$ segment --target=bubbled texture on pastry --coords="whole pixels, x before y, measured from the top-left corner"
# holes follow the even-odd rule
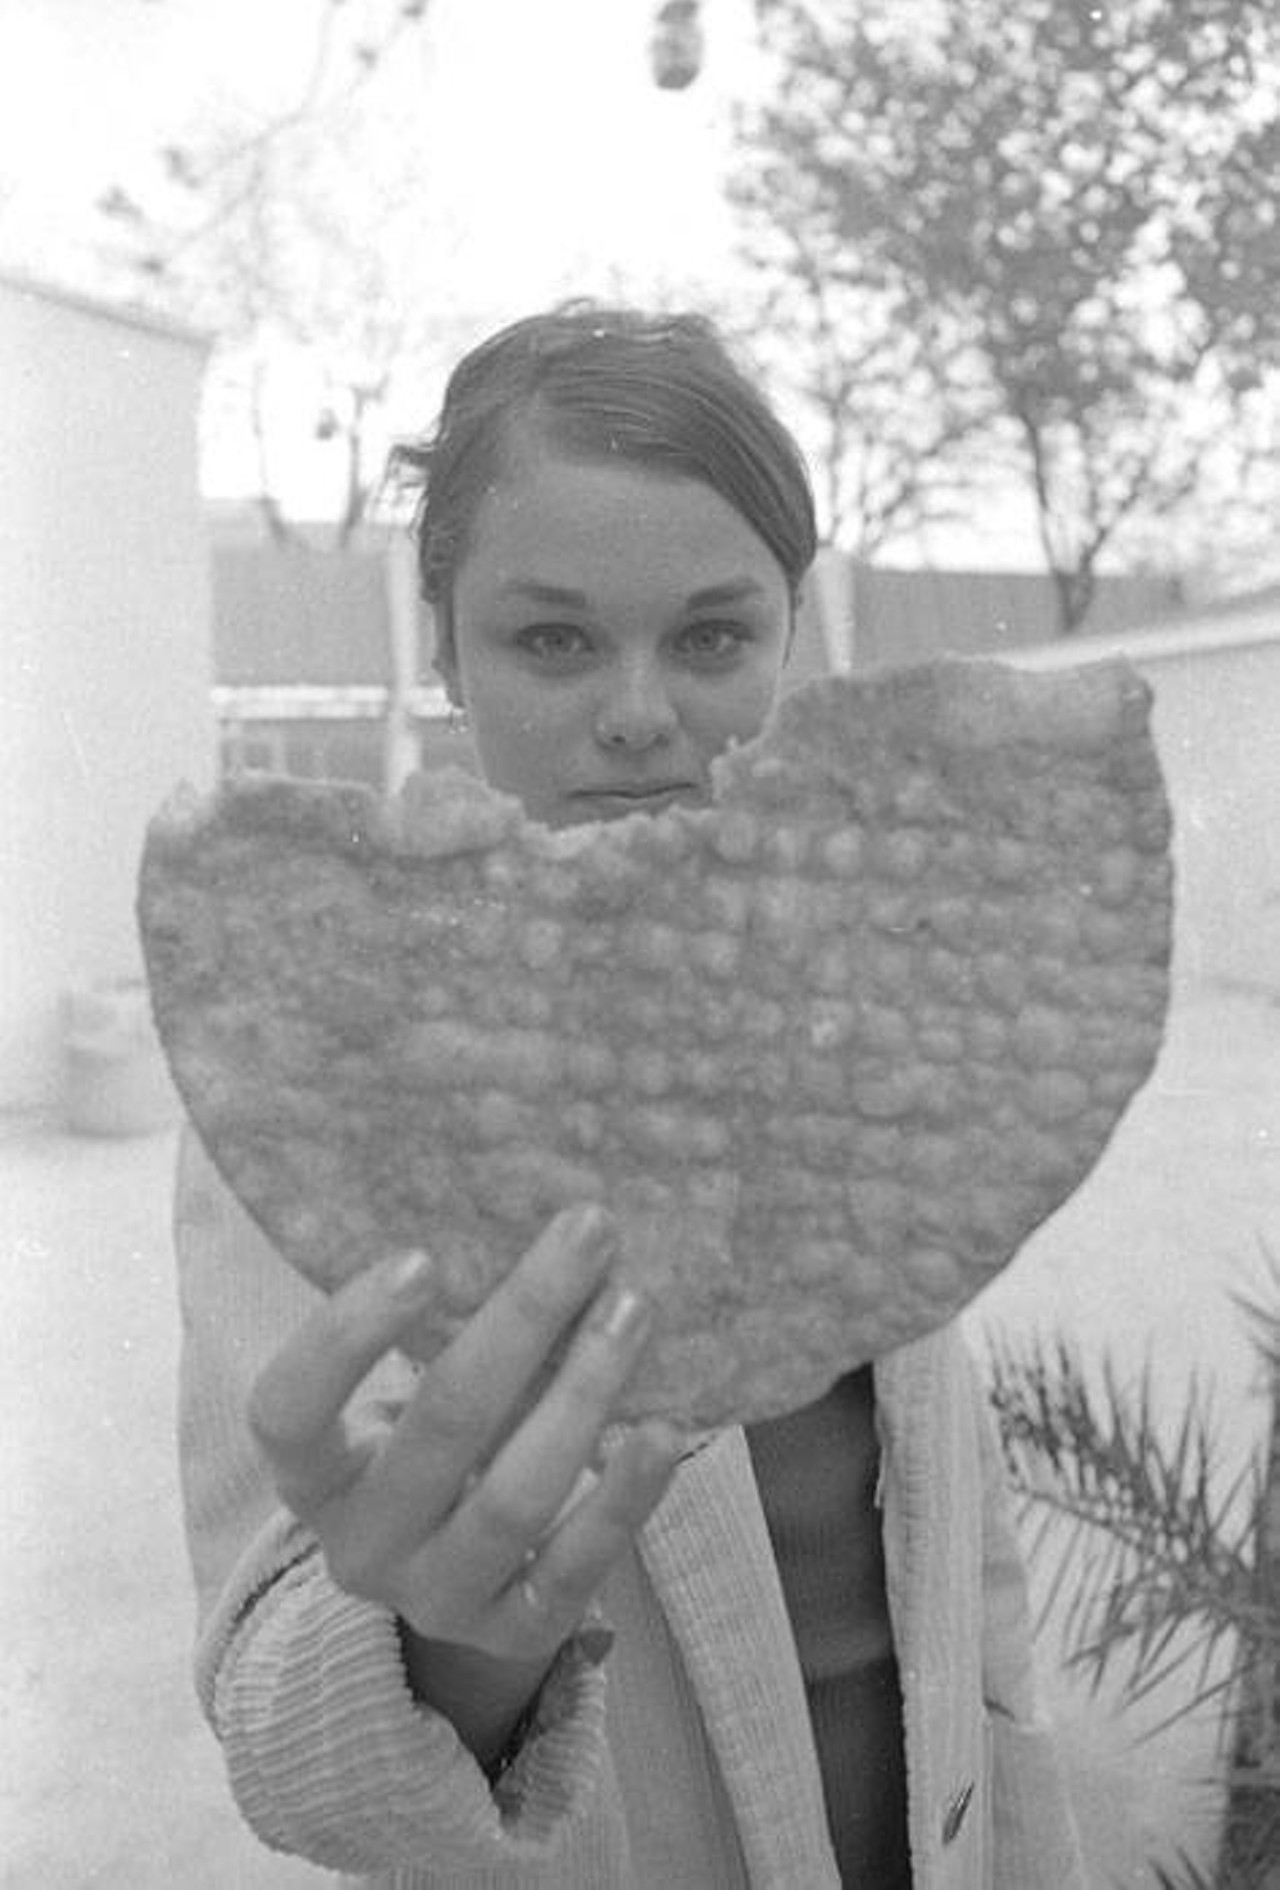
[[[810,684],[786,699],[767,734],[716,763],[716,804],[555,833],[526,821],[517,804],[459,773],[421,777],[390,806],[357,787],[250,780],[156,819],[144,857],[139,906],[158,1026],[191,1116],[226,1178],[291,1263],[330,1286],[392,1250],[426,1245],[441,1265],[441,1302],[419,1336],[426,1356],[455,1331],[561,1205],[598,1197],[620,1217],[624,1259],[659,1302],[660,1326],[627,1396],[626,1414],[662,1410],[702,1424],[774,1414],[816,1398],[841,1371],[934,1328],[957,1313],[1091,1170],[1158,1053],[1167,1001],[1171,892],[1168,807],[1148,728],[1149,689],[1124,663],[1037,675],[989,663],[952,661]]]

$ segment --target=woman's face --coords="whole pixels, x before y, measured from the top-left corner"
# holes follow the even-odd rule
[[[454,653],[444,672],[452,696],[468,712],[483,772],[494,787],[520,797],[530,817],[556,827],[710,799],[709,764],[730,742],[757,734],[774,701],[792,624],[788,582],[775,556],[738,511],[702,481],[616,464],[571,459],[536,438],[521,436],[508,455],[506,472],[478,509],[453,589]]]

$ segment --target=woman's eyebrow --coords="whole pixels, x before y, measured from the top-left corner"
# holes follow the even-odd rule
[[[503,585],[498,594],[501,598],[516,597],[548,605],[575,608],[585,608],[589,601],[585,593],[575,589],[532,579],[515,579]]]
[[[745,577],[703,588],[690,594],[686,601],[688,607],[694,608],[730,604],[766,595],[765,587],[753,578]]]

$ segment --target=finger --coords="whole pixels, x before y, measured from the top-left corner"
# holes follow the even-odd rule
[[[629,1430],[612,1449],[594,1486],[575,1503],[533,1560],[525,1564],[496,1603],[490,1633],[496,1645],[509,1650],[556,1646],[576,1629],[611,1570],[664,1495],[687,1444],[683,1435],[666,1423],[651,1421]]]
[[[257,1378],[249,1401],[248,1422],[284,1499],[298,1514],[323,1502],[364,1470],[370,1458],[369,1441],[356,1439],[345,1416],[346,1403],[374,1366],[421,1314],[434,1289],[434,1269],[429,1255],[413,1253],[396,1257],[353,1278],[326,1300],[292,1333]]]
[[[444,1542],[464,1563],[489,1570],[497,1585],[505,1584],[554,1523],[596,1451],[620,1390],[639,1359],[653,1326],[653,1307],[641,1293],[619,1281],[601,1292],[576,1334],[564,1362],[544,1393],[496,1455],[449,1523]]]
[[[592,1203],[557,1214],[519,1263],[424,1372],[379,1465],[379,1481],[397,1500],[420,1515],[424,1504],[433,1511],[452,1505],[467,1475],[484,1464],[517,1417],[551,1355],[583,1313],[606,1276],[617,1249],[613,1219]]]

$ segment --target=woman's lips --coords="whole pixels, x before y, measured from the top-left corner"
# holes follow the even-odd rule
[[[651,787],[597,788],[577,790],[567,796],[571,804],[585,818],[601,818],[618,817],[635,812],[658,813],[671,806],[696,804],[706,800],[705,791],[693,782],[655,784]]]

